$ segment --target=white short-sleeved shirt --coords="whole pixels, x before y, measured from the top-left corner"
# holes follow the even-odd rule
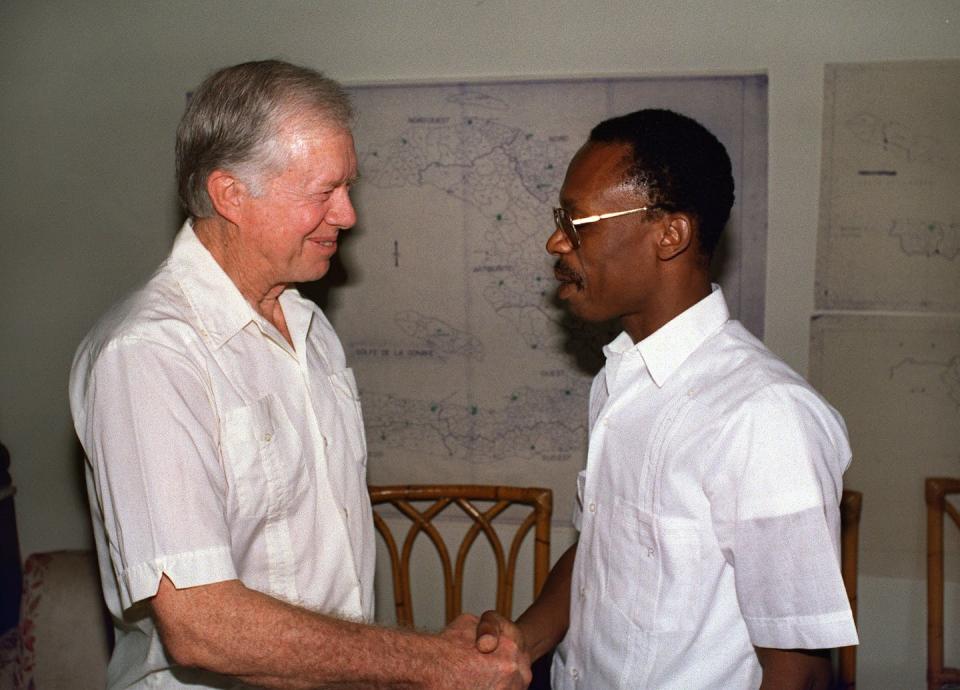
[[[138,603],[153,596],[164,573],[180,588],[238,579],[251,588],[308,609],[357,620],[372,621],[375,542],[366,483],[366,447],[356,384],[336,334],[319,308],[290,288],[279,297],[294,346],[252,308],[195,235],[189,220],[178,234],[171,254],[147,284],[103,317],[78,349],[71,374],[70,397],[75,426],[88,458],[87,481],[105,598],[115,620],[116,646],[108,672],[110,688],[225,687],[223,678],[171,667],[146,608]]]
[[[572,581],[570,627],[553,660],[554,689],[757,688],[762,676],[753,646],[780,648],[830,648],[858,643],[839,568],[839,500],[850,453],[843,420],[810,386],[729,316],[721,291],[715,286],[713,293],[636,345],[625,332],[605,348],[606,365],[593,382],[590,404],[590,440],[586,470],[579,475],[575,522],[580,534]]]

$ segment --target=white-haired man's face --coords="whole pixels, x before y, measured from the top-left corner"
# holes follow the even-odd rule
[[[243,252],[246,270],[255,272],[260,280],[272,284],[287,284],[317,280],[328,272],[331,260],[337,249],[339,232],[354,225],[357,216],[349,196],[350,187],[357,175],[357,162],[352,135],[348,130],[330,127],[308,120],[299,122],[295,120],[281,130],[279,143],[286,149],[284,168],[262,181],[260,188],[246,195],[238,225],[237,248]]]

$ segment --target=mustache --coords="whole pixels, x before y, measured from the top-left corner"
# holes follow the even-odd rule
[[[584,279],[582,275],[568,266],[560,259],[558,259],[554,267],[554,274],[557,279],[562,282],[568,282],[576,284],[578,287],[582,288],[584,283]]]

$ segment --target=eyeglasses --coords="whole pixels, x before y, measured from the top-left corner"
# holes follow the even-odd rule
[[[559,207],[553,209],[555,224],[563,233],[574,249],[578,249],[581,245],[581,238],[578,226],[597,222],[606,219],[653,209],[657,206],[644,206],[628,210],[595,215],[577,219],[572,219],[566,209]]]

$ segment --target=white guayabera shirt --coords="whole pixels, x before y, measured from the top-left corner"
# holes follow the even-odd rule
[[[105,598],[115,620],[116,646],[108,672],[110,688],[228,686],[225,679],[171,666],[143,602],[156,593],[162,573],[178,587],[190,587],[232,579],[293,604],[338,616],[369,621],[373,618],[374,536],[366,480],[366,448],[356,384],[336,334],[319,308],[289,288],[280,298],[294,348],[250,306],[195,235],[189,220],[179,233],[171,254],[148,283],[103,317],[79,348],[71,374],[70,399],[76,429],[88,457],[87,480]]]
[[[592,383],[590,409],[590,442],[586,469],[578,478],[578,501],[574,521],[581,534],[573,573],[570,629],[553,660],[554,689],[655,688],[758,688],[762,675],[753,646],[780,648],[830,648],[858,643],[839,568],[839,500],[850,451],[842,418],[816,392],[729,315],[721,290],[715,285],[713,293],[636,345],[625,332],[604,349],[608,362]]]

